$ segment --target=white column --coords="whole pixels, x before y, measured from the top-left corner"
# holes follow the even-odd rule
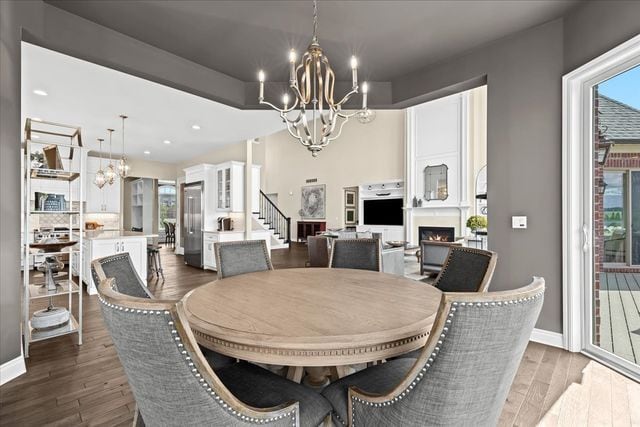
[[[245,239],[248,240],[252,239],[252,199],[253,201],[252,187],[253,143],[253,139],[246,140],[245,180],[244,199],[245,231]]]

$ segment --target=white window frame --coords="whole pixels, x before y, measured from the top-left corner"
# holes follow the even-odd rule
[[[582,352],[596,358],[603,363],[629,376],[638,378],[638,366],[591,344],[592,326],[591,288],[593,283],[593,259],[592,254],[593,242],[592,223],[593,198],[592,193],[593,171],[593,144],[592,89],[594,85],[635,65],[640,57],[640,34],[577,69],[563,76],[563,113],[562,154],[563,170],[562,175],[563,209],[563,345],[565,349],[575,352]]]

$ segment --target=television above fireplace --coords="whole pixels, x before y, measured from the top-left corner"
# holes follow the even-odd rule
[[[403,198],[385,198],[383,199],[375,199],[363,200],[363,225],[377,225],[400,226],[404,224]]]

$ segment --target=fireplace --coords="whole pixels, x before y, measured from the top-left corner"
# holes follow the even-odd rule
[[[455,236],[455,227],[439,227],[423,226],[419,226],[419,241],[426,240],[438,241],[447,242],[454,242]]]

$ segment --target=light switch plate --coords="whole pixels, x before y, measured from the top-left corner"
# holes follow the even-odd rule
[[[527,227],[527,216],[512,216],[512,228],[515,229],[526,229]]]

